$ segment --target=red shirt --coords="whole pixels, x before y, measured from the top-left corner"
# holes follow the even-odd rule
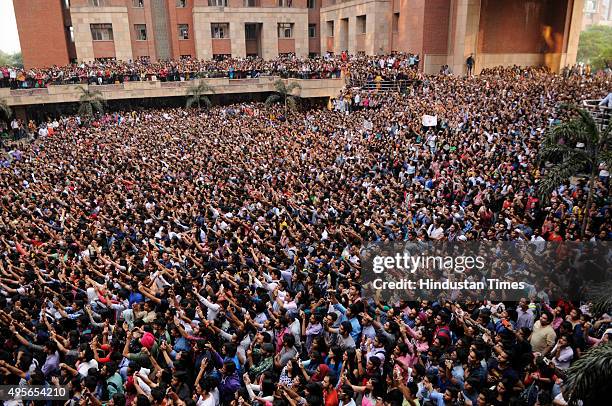
[[[324,391],[324,397],[325,401],[324,405],[327,406],[338,406],[339,402],[337,391],[336,389],[333,389],[329,391]]]

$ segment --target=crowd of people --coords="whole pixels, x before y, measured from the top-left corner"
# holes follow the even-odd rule
[[[587,305],[528,296],[515,303],[485,300],[460,303],[447,301],[387,302],[363,295],[360,249],[369,241],[610,241],[609,169],[601,165],[592,207],[586,207],[587,183],[580,180],[561,184],[546,203],[540,201],[536,186],[545,169],[536,158],[545,129],[564,119],[559,104],[606,96],[609,78],[578,76],[565,78],[537,69],[500,69],[476,77],[425,76],[403,93],[349,88],[328,108],[285,113],[284,108],[253,103],[214,107],[206,111],[179,109],[108,112],[91,122],[75,116],[59,118],[42,127],[37,141],[5,158],[0,167],[0,340],[0,385],[65,385],[70,393],[65,405],[261,405],[390,406],[419,405],[566,405],[563,381],[566,369],[593,346],[606,345],[612,338],[611,314],[594,314]],[[352,75],[378,76],[387,69],[410,75],[390,57],[379,63],[348,66]],[[436,125],[423,127],[423,114],[437,117]],[[583,216],[589,217],[585,235],[579,233]]]
[[[384,75],[392,70],[405,71],[407,67],[417,69],[419,64],[418,55],[406,54],[398,54],[380,57],[354,56],[349,57],[345,52],[337,56],[329,55],[322,57],[303,59],[298,58],[294,55],[281,56],[271,60],[264,60],[259,57],[233,58],[229,57],[215,60],[201,60],[186,57],[178,60],[157,61],[153,62],[146,59],[125,62],[112,59],[101,60],[90,63],[73,63],[69,65],[26,69],[8,66],[0,67],[0,87],[9,87],[13,89],[40,88],[51,85],[72,84],[113,84],[131,81],[182,81],[203,78],[226,77],[232,79],[251,78],[268,75],[306,79],[339,78],[344,70],[348,70],[349,66],[358,67],[354,70],[365,77],[375,69]]]

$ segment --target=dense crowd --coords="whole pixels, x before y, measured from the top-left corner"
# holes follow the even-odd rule
[[[327,406],[564,404],[563,372],[590,347],[606,344],[612,337],[610,314],[592,315],[588,306],[526,297],[516,304],[484,300],[465,303],[431,301],[387,303],[362,295],[360,249],[368,241],[438,240],[443,241],[495,240],[512,241],[610,240],[609,173],[605,165],[600,168],[592,207],[585,207],[587,184],[581,181],[562,184],[544,205],[539,201],[536,185],[544,170],[536,158],[544,130],[565,118],[557,107],[562,103],[602,97],[609,93],[606,78],[574,76],[565,79],[538,69],[500,69],[478,77],[427,76],[403,93],[348,89],[327,109],[290,112],[258,104],[219,106],[206,111],[175,109],[107,113],[90,124],[78,117],[63,117],[41,127],[36,141],[22,150],[13,150],[0,166],[0,324],[0,384],[68,386],[70,397],[65,405],[323,405]],[[385,61],[352,74],[379,76],[381,70],[394,68]],[[422,115],[437,116],[436,125],[423,127]],[[585,237],[578,232],[584,215],[589,218]]]
[[[152,62],[147,59],[123,62],[112,59],[98,61],[90,63],[74,63],[69,65],[26,69],[7,66],[0,67],[0,87],[8,87],[16,89],[45,87],[49,85],[70,84],[112,84],[130,81],[182,81],[200,78],[227,77],[231,79],[250,78],[266,75],[307,79],[339,78],[343,70],[354,70],[366,76],[374,70],[383,75],[390,74],[392,70],[404,71],[408,68],[418,68],[419,63],[418,56],[410,54],[399,54],[381,57],[349,56],[344,53],[335,57],[330,55],[323,57],[300,59],[293,55],[283,56],[267,61],[258,57],[236,58],[226,58],[215,60],[200,60],[192,58]]]

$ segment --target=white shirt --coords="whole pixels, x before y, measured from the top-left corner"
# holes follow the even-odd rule
[[[81,362],[78,367],[77,370],[79,374],[87,378],[89,369],[94,368],[98,371],[98,362],[94,359],[91,360],[87,362]]]

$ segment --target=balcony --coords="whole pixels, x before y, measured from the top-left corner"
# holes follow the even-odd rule
[[[594,120],[600,131],[604,130],[610,126],[610,122],[612,115],[612,108],[604,106],[599,106],[600,100],[584,100],[582,107],[589,112],[591,116]]]

